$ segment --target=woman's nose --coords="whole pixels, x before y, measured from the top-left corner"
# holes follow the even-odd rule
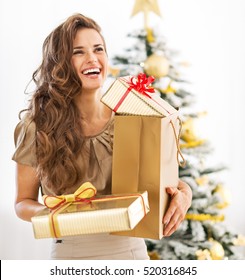
[[[98,61],[96,54],[95,54],[91,52],[92,53],[88,53],[87,56],[87,62],[89,63],[93,63]]]

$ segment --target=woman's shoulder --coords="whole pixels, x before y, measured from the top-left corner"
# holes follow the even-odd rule
[[[31,117],[29,113],[25,113],[21,118],[17,124],[15,128],[14,133],[15,144],[16,146],[18,141],[19,142],[28,136],[34,137],[36,131],[36,127],[35,123]]]
[[[12,158],[14,160],[17,162],[28,165],[32,166],[36,166],[36,126],[29,113],[25,113],[16,126],[14,132],[14,141],[16,149]]]

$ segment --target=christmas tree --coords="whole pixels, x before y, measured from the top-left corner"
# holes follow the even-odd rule
[[[179,229],[171,236],[158,241],[154,240],[146,240],[146,242],[151,259],[167,259],[171,260],[178,259],[186,260],[231,259],[242,259],[236,250],[236,246],[245,244],[244,237],[243,237],[227,228],[224,221],[224,215],[221,211],[230,204],[230,195],[228,191],[224,186],[224,182],[220,182],[216,177],[217,172],[224,172],[225,167],[220,165],[208,167],[206,163],[207,157],[211,154],[213,150],[210,143],[206,140],[200,138],[195,131],[195,122],[203,113],[193,111],[191,107],[195,102],[195,97],[186,86],[190,83],[185,79],[181,78],[180,69],[184,65],[177,61],[177,53],[169,49],[166,40],[163,35],[155,29],[149,27],[148,18],[149,12],[154,12],[157,16],[161,16],[157,0],[136,0],[132,14],[133,16],[140,12],[144,12],[144,28],[133,31],[127,35],[133,43],[129,48],[125,49],[123,54],[113,57],[111,63],[111,77],[131,75],[136,75],[141,72],[145,73],[149,76],[154,76],[155,78],[153,85],[156,91],[164,99],[175,108],[181,108],[182,129],[180,137],[180,147],[187,163],[184,167],[179,167],[179,175],[182,180],[188,183],[192,189],[193,195],[193,199],[192,204],[186,216]]]

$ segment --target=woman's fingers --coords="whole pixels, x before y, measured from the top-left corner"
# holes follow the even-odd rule
[[[170,236],[173,232],[177,230],[180,224],[184,219],[187,211],[189,207],[189,199],[184,187],[180,186],[183,188],[176,188],[170,187],[166,188],[166,192],[171,196],[170,204],[163,218],[163,222],[164,226],[163,233],[164,236]]]
[[[183,220],[183,217],[181,213],[177,210],[172,214],[172,215],[168,223],[164,223],[163,234],[165,236],[169,236],[177,230],[180,224]]]

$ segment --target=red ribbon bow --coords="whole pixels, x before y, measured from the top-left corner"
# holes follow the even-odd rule
[[[146,74],[142,73],[139,73],[137,77],[132,77],[130,80],[130,87],[131,87],[137,91],[149,97],[150,96],[146,93],[154,93],[154,88],[149,86],[149,85],[156,79],[152,76],[147,77]]]
[[[152,76],[147,77],[144,73],[139,73],[137,77],[132,77],[128,80],[121,78],[123,81],[129,84],[129,86],[127,90],[121,98],[113,110],[115,112],[117,112],[118,109],[132,89],[133,89],[142,94],[150,98],[153,98],[147,93],[153,93],[155,92],[154,88],[149,86],[149,85],[156,79]]]

